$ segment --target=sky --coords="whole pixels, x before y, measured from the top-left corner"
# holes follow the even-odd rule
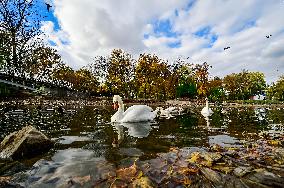
[[[180,57],[188,58],[191,63],[201,63],[206,62],[213,66],[210,70],[210,75],[222,77],[231,73],[237,73],[245,69],[251,71],[260,71],[264,73],[268,83],[276,81],[280,75],[284,75],[284,0],[279,0],[160,0],[44,0],[38,7],[48,16],[42,23],[42,29],[46,35],[47,43],[57,49],[66,63],[76,69],[88,64],[97,56],[108,56],[113,49],[120,48],[136,57],[142,53],[156,54],[161,58],[171,61]],[[46,10],[45,2],[52,5],[50,12]],[[225,51],[225,47],[231,47]]]

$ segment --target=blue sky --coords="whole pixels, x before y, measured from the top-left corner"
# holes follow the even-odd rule
[[[107,55],[115,48],[120,48],[136,56],[141,53],[153,53],[165,59],[172,60],[178,57],[190,57],[189,61],[196,63],[201,63],[205,61],[212,65],[211,71],[212,75],[222,76],[245,69],[265,72],[268,82],[276,80],[280,74],[278,70],[284,70],[284,36],[284,3],[279,0],[247,0],[243,2],[236,0],[204,0],[200,1],[192,0],[146,0],[142,1],[136,0],[128,0],[116,1],[106,0],[101,2],[85,0],[51,0],[47,2],[52,5],[51,12],[47,13],[45,2],[39,3],[39,11],[44,11],[47,17],[43,25],[48,37],[47,41],[61,53],[64,60],[74,68],[78,68],[89,63],[94,56]],[[269,34],[274,35],[269,40],[264,36]],[[224,51],[223,47],[231,46],[230,50]]]

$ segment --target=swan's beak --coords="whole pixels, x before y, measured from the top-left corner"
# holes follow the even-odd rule
[[[118,110],[119,107],[118,102],[115,102],[113,105],[114,110]]]

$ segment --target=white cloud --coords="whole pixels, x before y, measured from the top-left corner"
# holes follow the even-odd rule
[[[278,76],[284,72],[283,58],[284,34],[284,3],[279,0],[248,0],[244,1],[234,0],[204,0],[200,1],[188,0],[142,0],[124,0],[116,1],[106,0],[102,1],[84,0],[57,0],[53,2],[55,13],[61,27],[61,31],[55,32],[51,23],[45,23],[45,30],[51,35],[50,40],[54,41],[65,59],[69,64],[76,68],[88,64],[95,55],[109,55],[113,48],[121,48],[135,55],[145,52],[154,53],[163,58],[171,58],[181,56],[190,57],[193,61],[198,63],[206,61],[213,66],[212,75],[222,76],[226,74],[247,69],[254,71],[261,71],[266,74],[268,82],[276,80]],[[158,20],[170,20],[172,32],[176,32],[178,36],[168,36],[155,33],[153,21]],[[210,28],[209,36],[198,36],[194,33],[205,27]],[[210,45],[213,34],[219,37],[214,44]],[[169,47],[169,43],[180,42],[180,44],[174,48]],[[227,52],[222,49],[227,46],[232,46]],[[186,8],[191,2],[195,2],[191,8]],[[266,39],[267,34],[272,34],[272,38]],[[145,33],[150,37],[144,38]],[[66,38],[69,43],[65,44]]]

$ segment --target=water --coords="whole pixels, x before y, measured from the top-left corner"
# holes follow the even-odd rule
[[[110,117],[115,113],[110,106],[64,106],[63,114],[58,107],[50,106],[41,107],[26,105],[20,107],[2,108],[0,119],[0,140],[10,133],[17,130],[26,125],[33,125],[51,138],[56,141],[55,147],[49,152],[36,158],[20,161],[31,169],[23,178],[18,181],[24,181],[25,185],[35,187],[59,185],[65,185],[71,177],[92,175],[93,180],[102,178],[111,169],[128,165],[138,158],[142,161],[156,158],[158,153],[168,152],[172,147],[187,148],[195,147],[202,148],[215,144],[231,147],[239,147],[243,140],[251,140],[259,138],[259,133],[264,132],[277,135],[283,133],[284,109],[274,109],[249,107],[220,109],[213,108],[214,114],[208,118],[204,118],[200,113],[201,109],[197,108],[190,109],[185,113],[169,119],[161,118],[152,123],[126,124],[120,124],[114,125],[110,124]]]

